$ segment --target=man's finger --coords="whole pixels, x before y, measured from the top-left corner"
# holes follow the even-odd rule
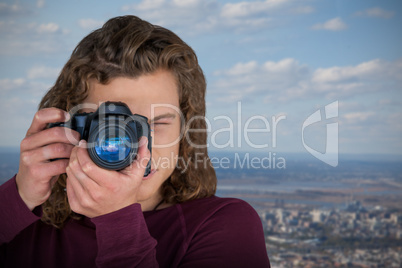
[[[55,128],[46,129],[41,131],[37,133],[32,134],[23,139],[20,146],[22,151],[26,151],[45,146],[46,145],[54,143],[61,143],[77,145],[80,137],[80,134],[76,131],[63,127],[53,127]]]
[[[39,110],[35,115],[31,125],[27,132],[26,136],[29,136],[42,130],[46,128],[48,123],[64,122],[68,120],[69,120],[70,116],[67,112],[57,108],[46,108]]]
[[[145,170],[147,166],[150,159],[150,153],[147,146],[148,146],[148,140],[144,135],[139,141],[139,147],[135,161],[128,167],[122,171],[122,173],[128,175],[142,178],[144,176]]]
[[[116,171],[108,170],[99,167],[93,162],[88,153],[87,148],[87,141],[81,140],[78,147],[74,149],[75,153],[74,157],[76,157],[79,165],[83,172],[92,180],[97,184],[104,186],[107,186],[111,184],[111,178],[119,175]]]

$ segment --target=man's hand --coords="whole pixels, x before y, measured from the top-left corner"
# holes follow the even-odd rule
[[[32,123],[20,145],[20,162],[16,180],[18,191],[22,199],[28,207],[31,210],[45,202],[51,194],[51,190],[59,175],[65,173],[72,150],[79,140],[79,133],[63,127],[58,127],[47,129],[48,123],[62,122],[67,121],[69,117],[68,113],[62,110],[55,108],[46,108],[37,112],[34,117]],[[56,159],[53,161],[49,160]]]
[[[67,169],[67,193],[70,206],[73,211],[91,218],[113,212],[137,202],[137,194],[142,181],[146,166],[150,158],[150,153],[147,147],[148,141],[146,137],[142,137],[139,142],[139,148],[136,159],[130,166],[120,172],[103,169],[97,166],[90,158],[86,148],[87,144],[85,141],[81,140],[79,146],[73,149]]]

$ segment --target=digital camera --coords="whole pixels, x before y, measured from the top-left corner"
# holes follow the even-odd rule
[[[139,145],[139,139],[143,136],[148,137],[148,148],[151,153],[152,139],[150,133],[150,128],[147,118],[141,115],[135,114],[133,115],[127,105],[121,102],[106,102],[101,104],[95,112],[91,113],[82,113],[72,114],[70,121],[49,124],[49,128],[56,127],[67,127],[80,133],[82,139],[87,140],[87,145],[88,152],[92,160],[100,167],[111,170],[121,170],[130,165],[136,157]],[[147,164],[144,176],[147,176],[151,170],[151,159]]]

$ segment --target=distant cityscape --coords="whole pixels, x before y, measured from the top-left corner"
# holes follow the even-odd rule
[[[361,205],[359,201],[349,204],[345,210],[333,209],[317,209],[295,205],[287,206],[279,202],[271,208],[259,212],[265,231],[267,248],[273,267],[397,267],[401,267],[402,261],[402,214],[400,210],[390,210],[378,206],[372,209],[367,209]]]
[[[244,199],[254,207],[260,216],[265,234],[266,244],[272,267],[402,267],[402,185],[402,160],[390,158],[378,160],[368,159],[352,160],[341,160],[338,167],[334,168],[310,158],[296,157],[286,157],[286,169],[252,168],[216,168],[218,179],[218,188],[217,195],[224,197],[228,196]],[[18,168],[18,151],[0,149],[0,183],[4,182],[16,173]],[[219,153],[212,156],[216,158],[226,157],[230,160],[235,158],[231,153]]]
[[[402,197],[402,166],[400,161],[349,160],[341,162],[338,168],[327,167],[315,160],[288,160],[286,170],[216,170],[219,180],[218,195],[236,197],[248,201],[259,213],[264,228],[267,250],[273,267],[402,267]]]

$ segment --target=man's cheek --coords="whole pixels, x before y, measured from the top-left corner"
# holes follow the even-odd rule
[[[173,133],[168,131],[162,130],[155,130],[155,132],[153,138],[153,148],[160,148],[164,149],[165,148],[172,148],[176,146],[180,143],[180,139],[181,139],[180,133]]]

